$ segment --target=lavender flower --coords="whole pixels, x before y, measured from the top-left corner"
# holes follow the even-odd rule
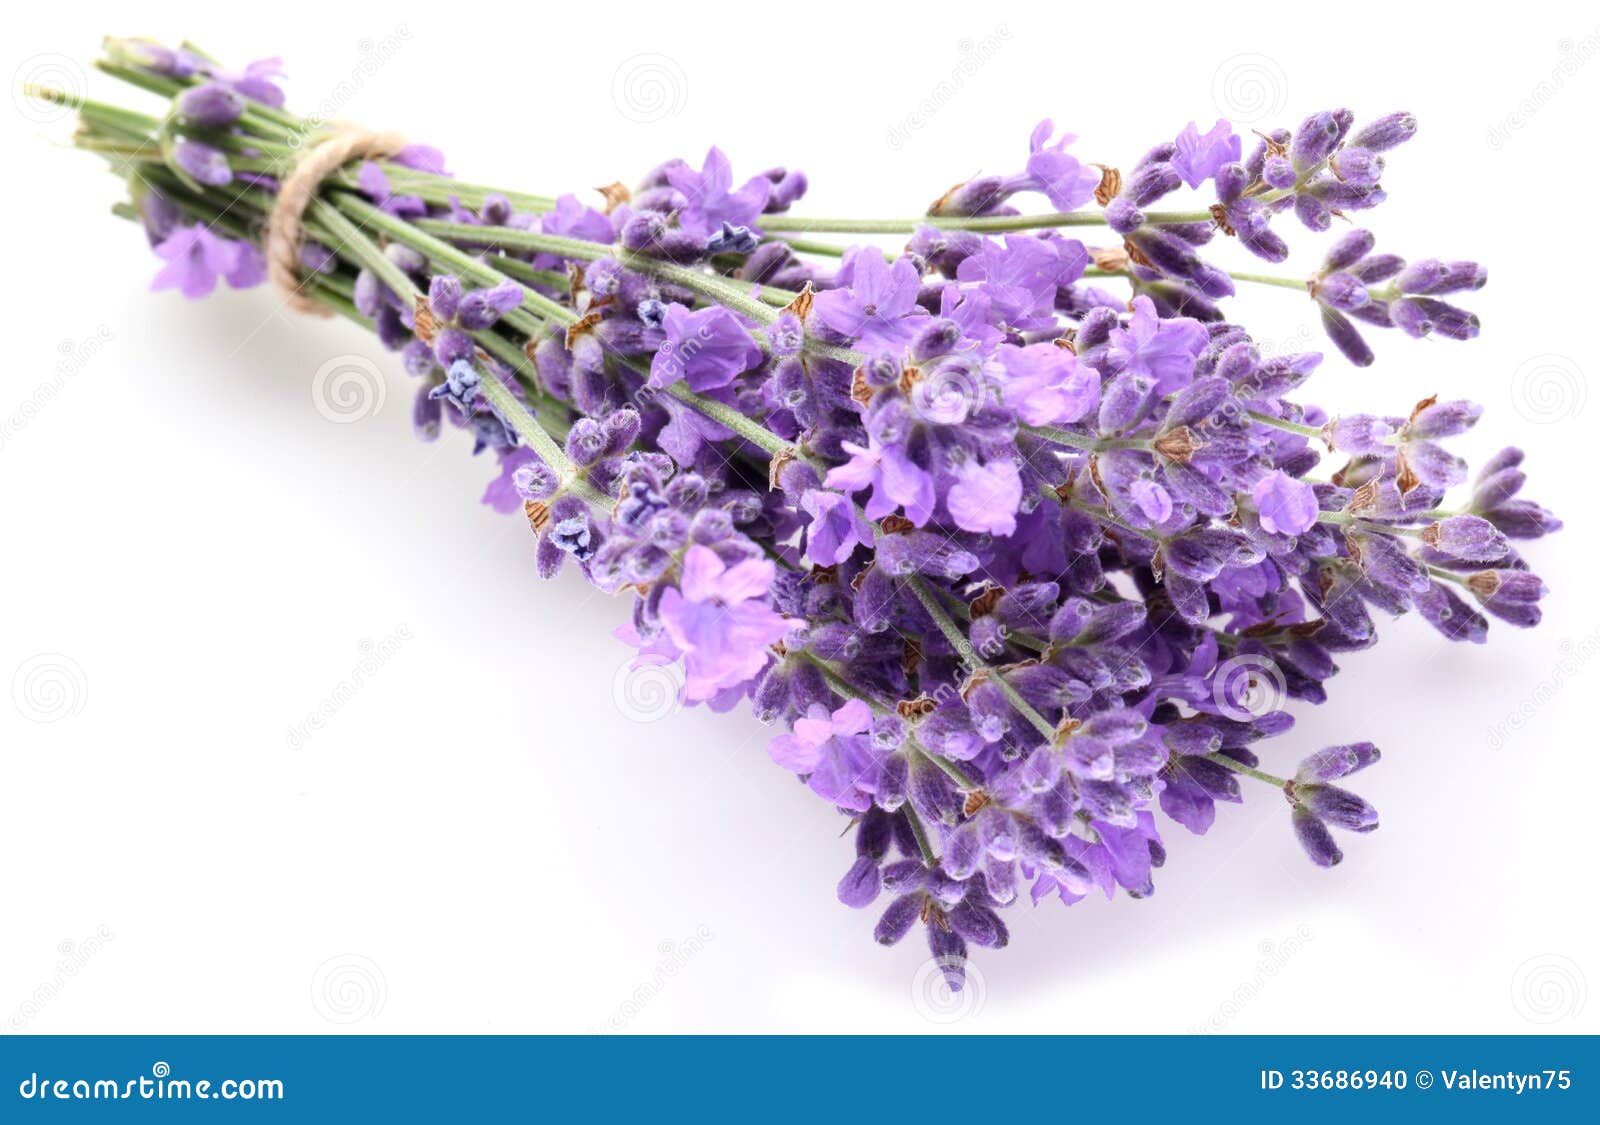
[[[1346,780],[1380,758],[1366,741],[1316,750],[1285,778],[1266,762],[1296,740],[1290,707],[1324,703],[1341,655],[1376,643],[1376,616],[1413,610],[1448,639],[1481,644],[1495,620],[1534,626],[1547,590],[1520,549],[1562,525],[1527,495],[1523,453],[1504,449],[1472,476],[1453,442],[1480,420],[1475,404],[1448,396],[1332,417],[1302,397],[1321,354],[1268,354],[1230,312],[1238,284],[1310,294],[1337,349],[1358,366],[1373,362],[1368,328],[1468,340],[1478,321],[1452,302],[1487,280],[1475,262],[1382,254],[1362,229],[1337,238],[1312,279],[1227,272],[1206,259],[1211,241],[1232,238],[1269,263],[1338,216],[1382,204],[1385,163],[1417,127],[1406,113],[1364,124],[1332,109],[1245,143],[1224,120],[1203,134],[1195,122],[1122,167],[1085,162],[1047,120],[1033,131],[1024,170],[957,184],[921,218],[875,221],[790,220],[805,175],[776,168],[736,185],[728,158],[712,147],[699,169],[672,159],[588,205],[574,195],[536,196],[456,185],[437,150],[414,145],[320,197],[347,221],[301,249],[306,295],[371,326],[419,381],[412,423],[428,439],[452,422],[497,462],[483,502],[528,520],[542,577],[573,567],[602,591],[633,596],[632,621],[618,632],[645,665],[681,665],[684,702],[751,709],[778,729],[769,754],[850,821],[856,850],[836,889],[846,906],[876,909],[875,940],[893,945],[918,927],[955,988],[968,948],[1006,945],[1005,909],[1022,900],[1151,895],[1167,851],[1158,815],[1199,835],[1262,783],[1290,802],[1290,831],[1317,866],[1341,861],[1341,837],[1376,830],[1377,813]],[[117,61],[179,87],[168,125],[143,139],[130,184],[136,216],[163,263],[153,285],[196,297],[265,278],[256,239],[294,162],[279,142],[277,60],[229,73],[195,53],[126,39],[110,44]],[[790,232],[828,227],[907,236],[903,251],[860,245],[833,259]],[[90,147],[131,142],[90,115],[81,133]],[[1020,215],[1012,199],[1040,194],[1058,214]],[[1216,197],[1184,212],[1182,193],[1202,187]]]

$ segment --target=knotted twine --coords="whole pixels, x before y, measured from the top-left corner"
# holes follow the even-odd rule
[[[303,294],[299,254],[303,236],[303,215],[327,177],[346,164],[359,159],[385,159],[400,152],[407,142],[394,132],[373,132],[351,126],[339,126],[339,131],[314,146],[299,159],[290,173],[282,182],[268,219],[265,248],[269,278],[284,295],[289,306],[297,311],[328,317],[333,311]]]

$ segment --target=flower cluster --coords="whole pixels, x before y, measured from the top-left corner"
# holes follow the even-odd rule
[[[344,221],[307,216],[306,293],[376,330],[416,380],[418,430],[463,427],[501,462],[485,502],[525,513],[536,534],[541,575],[571,562],[602,590],[635,595],[624,637],[643,663],[681,665],[684,701],[725,709],[744,701],[778,729],[770,757],[851,820],[857,852],[837,891],[850,907],[880,907],[875,936],[889,944],[920,927],[955,988],[968,947],[1006,944],[1002,909],[1022,897],[1149,896],[1165,854],[1159,816],[1204,834],[1222,803],[1263,782],[1287,798],[1291,830],[1317,865],[1341,860],[1334,833],[1376,829],[1376,810],[1341,784],[1380,756],[1367,741],[1317,750],[1285,778],[1263,766],[1269,740],[1291,741],[1290,700],[1321,703],[1340,656],[1376,642],[1375,617],[1413,610],[1450,640],[1484,641],[1489,617],[1532,626],[1544,588],[1517,546],[1561,525],[1522,493],[1521,452],[1507,449],[1483,467],[1461,501],[1469,469],[1449,444],[1480,417],[1470,401],[1431,398],[1397,414],[1329,416],[1302,396],[1321,354],[1268,354],[1221,307],[1240,284],[1261,281],[1310,293],[1339,349],[1358,365],[1373,359],[1353,322],[1466,339],[1477,321],[1439,298],[1484,284],[1479,265],[1378,255],[1365,231],[1344,235],[1309,281],[1227,271],[1200,252],[1223,238],[1272,263],[1286,258],[1285,211],[1311,232],[1381,202],[1384,158],[1416,129],[1404,113],[1361,127],[1338,109],[1245,144],[1226,122],[1188,127],[1123,170],[1082,161],[1048,121],[1034,130],[1019,170],[955,185],[918,218],[877,222],[791,217],[806,178],[778,168],[741,181],[715,147],[697,168],[676,159],[587,203],[456,185],[431,148],[347,169],[320,196]],[[252,251],[305,123],[284,113],[271,62],[229,75],[193,53],[123,43],[114,56],[143,86],[173,98],[173,114],[149,120],[137,209],[167,265],[156,280],[192,295],[260,279],[237,246]],[[86,148],[138,130],[137,114],[84,105]],[[1153,206],[1180,191],[1215,191],[1197,211],[1159,211]],[[893,237],[847,247],[809,237],[832,229]],[[1018,209],[1032,195],[1054,211]]]

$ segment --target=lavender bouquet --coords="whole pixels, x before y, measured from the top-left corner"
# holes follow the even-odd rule
[[[118,213],[141,223],[162,264],[152,286],[193,297],[272,280],[295,307],[368,324],[416,382],[414,427],[424,441],[461,428],[499,464],[483,502],[530,521],[541,576],[573,564],[599,589],[633,598],[632,624],[619,631],[642,664],[676,668],[684,701],[726,710],[744,701],[778,729],[770,756],[850,820],[856,853],[836,892],[852,908],[880,907],[874,936],[889,945],[920,926],[951,987],[960,988],[967,947],[1007,944],[1002,909],[1022,897],[1148,896],[1164,853],[1156,812],[1200,835],[1255,782],[1286,797],[1292,832],[1315,865],[1341,861],[1337,832],[1372,832],[1379,815],[1342,783],[1380,757],[1372,742],[1284,752],[1299,765],[1265,769],[1257,744],[1291,731],[1287,699],[1321,703],[1338,655],[1376,642],[1373,614],[1415,611],[1451,640],[1483,642],[1489,617],[1531,627],[1545,589],[1513,545],[1561,527],[1522,493],[1521,451],[1504,449],[1473,476],[1445,443],[1477,422],[1478,405],[1428,398],[1407,411],[1330,417],[1299,397],[1321,354],[1265,355],[1224,308],[1240,283],[1309,293],[1337,350],[1358,367],[1372,363],[1367,329],[1468,340],[1478,321],[1449,300],[1486,282],[1479,264],[1378,252],[1368,232],[1348,228],[1310,278],[1222,270],[1202,255],[1213,240],[1234,240],[1269,264],[1284,261],[1288,226],[1320,233],[1381,202],[1385,155],[1414,135],[1415,119],[1399,113],[1359,126],[1341,109],[1249,139],[1192,124],[1124,169],[1081,161],[1047,120],[1034,129],[1019,171],[957,183],[916,218],[880,221],[794,217],[806,177],[780,168],[740,181],[716,147],[699,168],[675,159],[593,197],[525,195],[455,180],[438,149],[286,113],[276,59],[231,71],[197,49],[114,40],[99,68],[168,103],[157,116],[35,89],[80,111],[79,146],[105,157],[130,190]],[[895,237],[893,250],[816,239],[827,234]],[[1184,189],[1202,194],[1187,210],[1155,209]]]

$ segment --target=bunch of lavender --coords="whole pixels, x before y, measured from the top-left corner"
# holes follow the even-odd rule
[[[1472,402],[1429,398],[1408,411],[1330,417],[1298,396],[1320,354],[1265,355],[1222,306],[1242,281],[1308,291],[1338,349],[1359,366],[1373,357],[1356,324],[1462,340],[1478,321],[1445,299],[1485,283],[1478,264],[1378,254],[1365,230],[1339,236],[1310,280],[1224,270],[1202,254],[1219,237],[1279,263],[1293,222],[1319,233],[1382,201],[1383,161],[1416,130],[1406,113],[1359,126],[1341,109],[1245,143],[1225,121],[1157,145],[1126,170],[1082,161],[1046,121],[1034,131],[1020,171],[956,184],[917,218],[883,221],[791,217],[806,177],[779,167],[741,181],[715,147],[699,168],[675,159],[585,202],[496,190],[453,179],[435,148],[351,138],[284,112],[276,59],[231,72],[195,48],[113,40],[100,69],[169,101],[160,116],[82,101],[79,146],[104,155],[131,190],[120,213],[141,223],[163,264],[153,283],[193,298],[266,278],[263,250],[290,222],[292,300],[369,324],[416,382],[415,428],[426,441],[455,426],[499,462],[484,502],[530,520],[542,576],[573,564],[601,590],[633,593],[632,623],[619,632],[645,662],[681,666],[683,700],[725,710],[744,700],[779,729],[770,756],[851,820],[857,853],[837,889],[846,905],[879,908],[876,939],[893,944],[919,926],[954,988],[968,947],[1006,944],[1002,909],[1020,897],[1148,896],[1164,853],[1156,812],[1199,834],[1252,782],[1280,791],[1299,842],[1316,865],[1339,863],[1337,832],[1372,832],[1379,816],[1344,780],[1380,757],[1370,741],[1316,749],[1284,776],[1262,767],[1259,744],[1292,729],[1286,699],[1321,703],[1338,654],[1375,643],[1374,613],[1417,612],[1450,640],[1483,642],[1490,616],[1531,627],[1545,589],[1513,544],[1557,530],[1560,522],[1522,495],[1521,452],[1508,448],[1483,465],[1458,501],[1469,467],[1446,444],[1479,419]],[[817,241],[826,233],[905,236],[894,250]],[[1182,189],[1205,193],[1194,210],[1154,209]],[[1039,196],[1054,210],[1024,210],[1016,201]]]

